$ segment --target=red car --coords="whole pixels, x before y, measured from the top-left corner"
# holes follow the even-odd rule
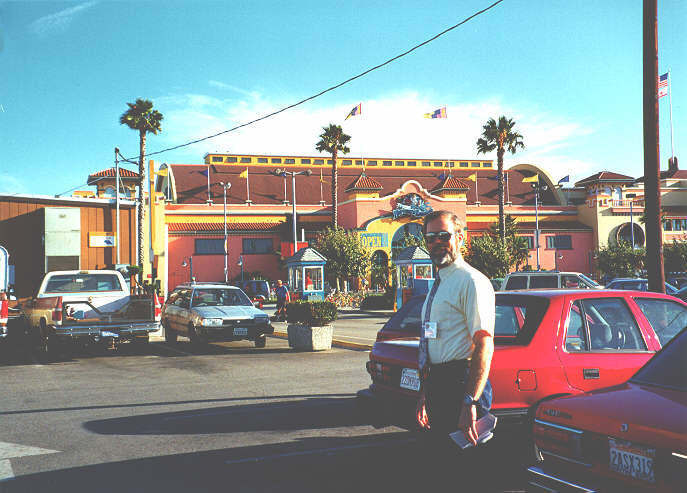
[[[544,403],[538,408],[533,429],[539,464],[528,469],[530,491],[658,491],[673,492],[684,491],[687,486],[687,357],[687,327],[624,384],[578,396],[559,398]]]
[[[531,421],[533,414],[528,414],[543,400],[558,396],[576,394],[624,382],[658,350],[687,324],[687,304],[670,296],[648,292],[600,290],[542,290],[538,291],[515,291],[496,293],[495,349],[490,374],[494,395],[492,412],[499,417],[502,423]],[[367,370],[372,380],[370,387],[358,393],[359,397],[382,403],[391,402],[414,409],[420,387],[417,369],[417,355],[423,297],[416,297],[408,301],[380,330],[367,363]]]

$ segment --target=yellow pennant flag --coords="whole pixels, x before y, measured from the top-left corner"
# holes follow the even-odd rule
[[[466,180],[476,182],[477,176],[477,175],[478,174],[474,173],[465,178]]]
[[[245,169],[247,170],[245,170],[238,175],[240,176],[238,177],[247,179],[248,177],[248,168]]]
[[[167,176],[168,174],[168,169],[166,168],[160,168],[155,174],[159,176]]]
[[[536,183],[539,181],[538,177],[538,173],[534,175],[523,179],[522,182],[525,183]]]

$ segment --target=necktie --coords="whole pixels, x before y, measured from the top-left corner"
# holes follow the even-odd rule
[[[430,293],[428,294],[427,303],[421,327],[421,334],[419,346],[418,364],[420,372],[424,369],[428,362],[429,357],[428,354],[428,341],[424,333],[425,322],[429,322],[430,318],[431,310],[433,299],[438,289],[440,283],[440,279],[438,276],[434,282]]]

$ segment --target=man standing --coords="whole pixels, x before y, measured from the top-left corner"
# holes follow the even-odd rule
[[[424,218],[423,232],[432,262],[439,269],[436,279],[423,307],[419,360],[419,365],[423,386],[417,408],[417,422],[441,443],[450,443],[449,433],[460,429],[473,444],[477,444],[476,420],[491,408],[492,391],[488,378],[494,346],[495,297],[493,288],[488,278],[465,262],[459,252],[466,239],[462,223],[456,215],[447,211],[434,211]]]
[[[290,297],[288,289],[285,285],[283,285],[281,280],[277,280],[277,286],[275,290],[275,294],[277,299],[277,303],[276,320],[286,320],[286,303],[290,301]]]

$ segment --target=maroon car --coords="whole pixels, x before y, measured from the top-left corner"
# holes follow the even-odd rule
[[[494,391],[492,412],[499,417],[501,423],[531,421],[533,410],[539,402],[558,396],[576,394],[624,382],[687,324],[687,304],[670,296],[648,292],[601,290],[541,290],[500,292],[496,294],[495,348],[489,377]],[[375,402],[394,402],[393,408],[414,409],[420,387],[417,369],[417,357],[422,297],[410,299],[380,330],[367,363],[367,370],[372,380],[370,387],[358,393],[359,397],[371,399]]]

